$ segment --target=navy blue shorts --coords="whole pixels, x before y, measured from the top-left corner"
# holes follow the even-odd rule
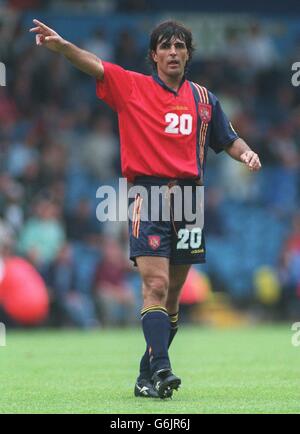
[[[204,224],[199,224],[199,218],[192,218],[196,213],[203,212],[203,203],[200,211],[196,198],[199,193],[199,185],[196,180],[188,179],[169,179],[143,176],[135,178],[134,190],[129,199],[129,215],[130,259],[136,264],[135,258],[142,256],[165,257],[170,259],[170,265],[205,263],[205,241],[202,228]],[[158,195],[156,191],[163,186],[163,192]],[[190,213],[185,212],[188,206]]]

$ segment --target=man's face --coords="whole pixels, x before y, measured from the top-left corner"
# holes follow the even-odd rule
[[[163,40],[157,45],[156,51],[152,51],[153,60],[157,65],[157,69],[158,73],[161,72],[170,77],[175,77],[182,76],[184,72],[185,66],[189,58],[188,51],[185,42],[175,37],[169,41]]]

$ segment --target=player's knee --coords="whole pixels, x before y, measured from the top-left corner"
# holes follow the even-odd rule
[[[143,281],[144,293],[145,298],[150,298],[154,300],[158,303],[161,304],[161,303],[165,303],[167,295],[168,287],[168,277],[164,275],[150,275],[145,277],[144,277]]]

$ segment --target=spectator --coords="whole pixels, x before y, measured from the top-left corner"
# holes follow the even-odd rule
[[[99,232],[99,225],[96,226],[95,218],[93,222],[92,209],[92,205],[91,200],[87,197],[83,197],[79,199],[79,200],[75,208],[72,212],[67,215],[66,220],[66,228],[68,240],[85,242],[88,240],[89,236]]]
[[[65,231],[59,219],[60,210],[56,204],[47,198],[39,198],[35,204],[33,214],[26,222],[20,233],[18,243],[18,251],[33,263],[47,281],[47,273],[50,266],[56,257],[65,240]]]
[[[245,39],[244,48],[244,56],[250,68],[255,72],[261,70],[267,69],[279,60],[279,57],[272,39],[263,32],[261,27],[257,22],[251,25],[249,33]]]
[[[284,307],[288,316],[299,319],[300,309],[300,211],[294,216],[292,229],[284,245],[281,257],[281,262],[279,268],[279,275],[283,289],[283,301]]]
[[[138,39],[132,35],[129,30],[125,29],[120,33],[119,38],[117,42],[115,54],[115,60],[117,64],[121,65],[124,69],[143,71],[145,65],[145,61],[137,44]]]
[[[52,297],[53,301],[52,305],[53,313],[57,324],[62,325],[71,325],[86,329],[93,327],[99,324],[95,316],[94,303],[90,293],[80,290],[76,284],[76,263],[73,250],[71,244],[63,244],[49,270],[49,283],[52,290]]]
[[[93,33],[90,39],[89,39],[85,42],[84,47],[87,51],[91,52],[98,56],[100,58],[105,59],[105,61],[112,62],[114,61],[114,48],[112,44],[108,42],[108,41],[103,30],[102,29],[98,29],[93,32]]]
[[[11,95],[7,92],[5,87],[0,87],[0,125],[1,127],[3,123],[3,127],[6,123],[11,123],[16,121],[17,120],[18,112],[16,105]]]
[[[13,249],[14,242],[15,242],[13,234],[10,227],[2,220],[0,220],[0,262],[4,257],[8,256],[12,253]],[[1,275],[2,267],[0,271],[0,277]]]
[[[36,139],[30,131],[25,139],[23,143],[21,140],[12,144],[8,152],[7,157],[6,163],[7,169],[10,175],[17,178],[21,177],[25,172],[26,168],[36,161],[39,157],[39,152],[36,148]]]
[[[4,192],[5,196],[5,200],[6,200],[3,212],[3,216],[5,221],[10,227],[14,232],[16,234],[18,234],[22,227],[24,222],[24,211],[22,206],[23,198],[23,190],[21,185],[12,179],[8,179],[8,183]]]
[[[105,239],[103,247],[103,258],[97,269],[96,275],[95,294],[100,314],[100,318],[104,325],[128,325],[133,324],[136,318],[135,311],[135,301],[132,290],[128,285],[126,278],[127,274],[130,270],[130,266],[123,253],[118,242],[113,239]]]
[[[86,168],[98,179],[102,181],[109,180],[115,176],[115,163],[118,153],[118,142],[113,130],[113,125],[111,120],[109,117],[101,115],[94,120],[91,133],[86,136],[85,141],[85,145],[81,150],[81,155],[80,160],[82,165]]]

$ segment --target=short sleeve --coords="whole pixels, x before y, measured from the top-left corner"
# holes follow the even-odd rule
[[[114,111],[120,112],[126,104],[130,98],[132,92],[133,86],[133,80],[132,76],[130,72],[117,65],[107,62],[102,62],[104,69],[104,78],[102,81],[98,80],[96,82],[96,93],[98,97],[109,105]]]
[[[216,96],[209,92],[210,98],[212,102],[212,111],[211,134],[210,147],[217,153],[221,152],[235,140],[239,137],[229,121],[223,110],[219,101]]]

